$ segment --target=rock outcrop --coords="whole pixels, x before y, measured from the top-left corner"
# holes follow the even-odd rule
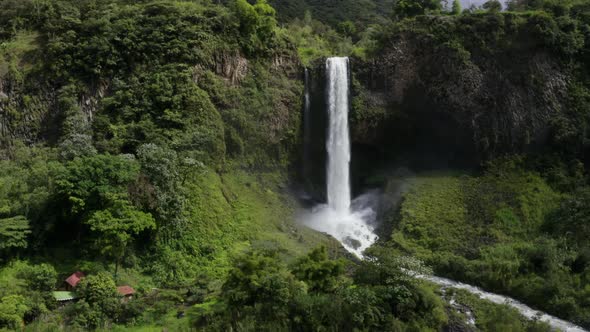
[[[232,53],[223,53],[219,54],[216,58],[215,65],[215,73],[223,77],[232,85],[237,85],[244,79],[248,72],[249,68],[249,61],[243,56],[238,52],[236,51]]]
[[[30,87],[20,78],[7,75],[0,78],[0,146],[11,145],[13,140],[17,139],[27,143],[33,143],[39,140],[44,130],[44,123],[48,121],[49,113],[48,111],[52,102],[53,93],[49,88],[39,89],[37,93],[31,93]]]
[[[568,74],[554,57],[542,49],[510,50],[498,52],[492,56],[476,52],[469,52],[418,34],[408,32],[393,36],[384,45],[380,54],[369,61],[353,60],[356,83],[353,116],[353,141],[360,143],[382,146],[422,143],[436,145],[456,146],[466,152],[475,152],[479,160],[509,152],[529,151],[547,143],[552,118],[564,111],[568,87]]]

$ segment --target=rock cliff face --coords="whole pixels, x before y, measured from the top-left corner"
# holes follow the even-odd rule
[[[327,155],[326,144],[328,120],[327,119],[326,86],[325,59],[318,59],[308,70],[308,90],[310,93],[310,103],[309,118],[310,122],[307,127],[309,138],[309,142],[302,142],[307,145],[309,159],[305,161],[307,170],[307,174],[303,174],[302,180],[307,186],[306,190],[313,195],[315,200],[322,201],[326,201],[326,191],[325,193]]]
[[[78,106],[82,111],[84,115],[84,119],[89,123],[92,123],[95,115],[98,111],[100,107],[100,102],[107,94],[109,90],[109,81],[101,81],[96,87],[92,88],[90,93],[82,94],[79,99],[79,104]]]
[[[232,85],[236,85],[242,81],[248,73],[249,67],[249,61],[245,57],[241,55],[237,51],[232,54],[224,53],[219,54],[216,56],[215,73],[223,77]]]
[[[358,143],[386,147],[396,146],[402,149],[428,145],[435,150],[452,150],[460,154],[459,158],[470,158],[477,161],[509,152],[529,151],[545,144],[549,135],[551,119],[564,110],[568,86],[568,75],[551,55],[541,49],[511,50],[499,52],[492,56],[474,51],[465,52],[422,36],[409,32],[394,36],[385,43],[380,54],[369,61],[354,60],[352,65],[355,76],[353,112],[352,116],[353,140]]]
[[[21,140],[26,143],[33,143],[39,140],[45,129],[43,124],[48,120],[49,115],[48,110],[53,96],[55,95],[51,89],[40,89],[38,93],[32,93],[26,83],[23,79],[7,75],[0,78],[0,146],[12,145],[12,140],[17,139]]]

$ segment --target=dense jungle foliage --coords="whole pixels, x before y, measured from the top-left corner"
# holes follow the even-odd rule
[[[547,324],[525,319],[507,306],[493,305],[462,292],[451,293],[409,276],[406,271],[441,274],[513,296],[530,305],[590,328],[590,191],[586,177],[588,138],[588,45],[590,37],[590,4],[586,1],[512,0],[504,13],[495,1],[462,11],[457,1],[447,5],[435,0],[292,1],[124,0],[0,0],[0,330],[53,331],[57,330],[218,331],[437,331],[449,330],[514,331],[549,331]],[[493,154],[471,170],[424,173],[401,179],[406,191],[400,206],[394,206],[384,220],[392,230],[360,260],[346,253],[335,240],[295,223],[298,204],[291,191],[299,179],[302,143],[303,67],[319,66],[326,56],[345,55],[360,63],[370,63],[386,50],[390,38],[409,32],[452,52],[468,66],[471,61],[508,50],[547,49],[568,72],[567,109],[552,118],[551,139],[540,152],[500,158]],[[354,97],[352,123],[389,121],[405,115],[370,105],[368,94],[353,74]],[[52,291],[66,289],[65,279],[77,270],[87,274],[75,288],[76,301],[57,302]],[[115,287],[130,284],[136,291],[131,300],[123,302]],[[450,302],[466,306],[476,317],[475,326],[467,322],[468,315]],[[384,178],[375,182],[389,190],[400,178]],[[517,63],[506,72],[519,72]],[[435,17],[445,24],[431,25]]]

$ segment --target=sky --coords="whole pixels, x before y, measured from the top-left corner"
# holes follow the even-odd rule
[[[471,4],[479,5],[477,6],[481,5],[487,1],[488,0],[461,0],[461,5],[462,3],[463,8],[468,8],[472,5]],[[501,0],[499,1],[503,3],[503,5],[505,4],[507,0]]]

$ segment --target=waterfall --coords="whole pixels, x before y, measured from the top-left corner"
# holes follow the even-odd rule
[[[374,205],[378,200],[375,192],[370,192],[352,200],[351,195],[349,167],[351,158],[348,120],[349,102],[349,91],[348,58],[342,57],[328,58],[326,62],[327,86],[326,92],[327,96],[328,122],[326,148],[328,156],[326,168],[327,178],[327,204],[318,205],[309,213],[302,216],[303,222],[313,229],[330,234],[339,241],[350,252],[361,257],[364,250],[374,243],[377,238],[374,232],[374,224],[376,217]]]
[[[340,213],[348,213],[351,201],[349,172],[350,156],[350,149],[348,121],[349,97],[348,66],[348,58],[340,57],[328,58],[326,65],[328,82],[328,115],[329,121],[328,136],[326,147],[328,155],[327,172],[327,190],[328,206]]]

